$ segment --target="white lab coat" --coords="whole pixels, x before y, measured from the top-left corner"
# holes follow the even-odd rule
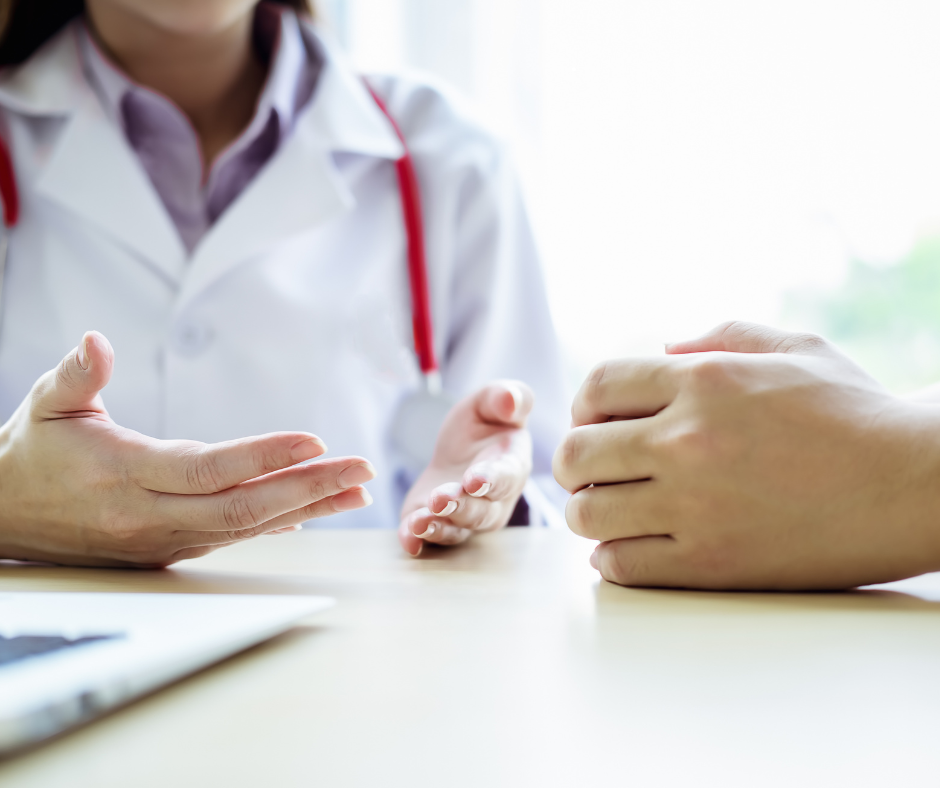
[[[82,73],[73,26],[68,27],[22,66],[0,74],[1,130],[12,150],[22,206],[20,225],[12,232],[0,325],[0,419],[6,421],[38,376],[55,365],[89,328],[103,332],[115,347],[116,367],[103,399],[115,422],[150,436],[214,442],[277,430],[310,430],[325,439],[333,456],[355,454],[370,458],[380,474],[370,485],[376,504],[370,509],[336,516],[323,524],[351,527],[396,525],[406,477],[389,437],[396,408],[421,382],[412,342],[403,222],[393,161],[403,152],[400,143],[340,52],[312,28],[326,59],[317,90],[290,137],[191,253],[187,253],[167,212],[119,128],[109,121]],[[401,126],[414,158],[423,203],[435,337],[445,389],[460,397],[493,378],[514,377],[531,384],[539,399],[531,423],[535,447],[535,475],[543,491],[551,489],[550,458],[568,418],[558,351],[533,240],[514,174],[500,145],[446,92],[416,80],[385,76],[370,79]],[[540,497],[530,484],[528,498]]]

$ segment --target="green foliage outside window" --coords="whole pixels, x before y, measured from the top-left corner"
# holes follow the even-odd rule
[[[836,290],[827,292],[796,292],[788,295],[784,308],[784,324],[811,329],[831,340],[893,391],[906,392],[940,381],[940,236],[922,240],[900,263],[885,267],[854,260],[843,285]]]

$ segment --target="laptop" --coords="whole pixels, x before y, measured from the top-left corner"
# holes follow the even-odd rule
[[[332,599],[320,597],[184,594],[59,593],[0,593],[0,757],[55,735],[289,629],[299,621],[334,604]]]

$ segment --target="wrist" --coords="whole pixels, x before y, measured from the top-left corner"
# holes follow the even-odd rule
[[[893,522],[900,532],[896,535],[911,547],[909,558],[917,565],[913,574],[940,571],[940,403],[898,397],[897,417],[889,420],[893,434],[893,451],[903,458],[892,496],[894,513],[888,513],[886,521]]]

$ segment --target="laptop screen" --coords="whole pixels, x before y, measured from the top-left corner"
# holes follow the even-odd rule
[[[11,637],[0,635],[0,666],[35,656],[63,649],[114,638],[121,636],[111,635],[94,635],[71,639],[59,636],[37,635],[22,635]]]

